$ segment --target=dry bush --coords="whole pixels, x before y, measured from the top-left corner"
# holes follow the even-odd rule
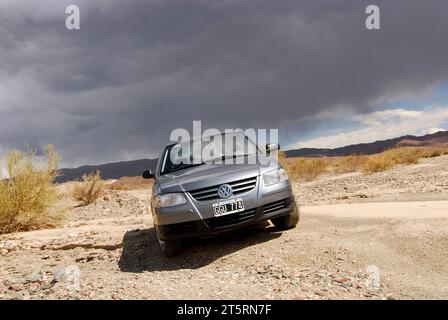
[[[424,148],[426,149],[422,149],[423,155],[423,157],[428,158],[436,157],[448,154],[448,149],[440,149],[428,148]]]
[[[377,154],[369,157],[365,164],[363,165],[362,170],[363,173],[368,174],[385,171],[391,168],[393,165],[392,159],[388,157],[386,157],[382,154]]]
[[[349,155],[351,156],[346,156],[336,159],[331,163],[331,167],[333,168],[335,172],[340,173],[346,173],[360,171],[368,160],[368,157],[363,155]]]
[[[326,161],[319,159],[290,158],[288,160],[283,153],[279,153],[279,160],[291,180],[294,181],[300,180],[301,181],[311,181],[315,179],[326,171],[327,167]]]
[[[32,230],[45,227],[51,227],[56,225],[63,217],[63,211],[59,212],[53,209],[58,199],[58,194],[54,184],[54,180],[59,174],[58,168],[60,159],[58,153],[54,151],[53,147],[49,145],[45,149],[45,160],[38,159],[34,151],[23,152],[15,150],[5,157],[4,168],[8,178],[0,181],[0,233],[7,233],[11,232]]]
[[[424,154],[424,157],[430,158],[435,157],[441,156],[443,153],[443,151],[441,150],[433,150],[429,152]]]
[[[82,206],[88,205],[96,201],[100,196],[104,189],[106,184],[102,179],[99,170],[94,174],[84,175],[81,181],[77,184],[75,186],[73,190],[73,198],[78,201],[80,201]]]
[[[405,148],[395,148],[388,150],[382,153],[385,155],[385,156],[391,158],[394,164],[412,164],[416,163],[420,160],[419,159],[423,157],[423,152],[421,149],[417,148],[403,147]]]
[[[370,156],[366,162],[363,166],[362,171],[367,174],[378,172],[386,171],[394,166],[401,164],[413,164],[418,162],[418,160],[424,156],[424,152],[420,148],[404,147],[402,148],[395,148],[385,151],[381,153]]]
[[[279,161],[285,169],[292,180],[296,180],[309,181],[313,180],[326,171],[338,173],[345,173],[361,171],[366,174],[371,174],[377,172],[383,172],[397,165],[404,164],[413,164],[418,162],[421,157],[430,158],[448,154],[448,149],[435,148],[397,147],[380,153],[368,156],[366,155],[354,155],[339,157],[325,157],[320,159],[304,158],[286,158],[284,152],[279,152]]]

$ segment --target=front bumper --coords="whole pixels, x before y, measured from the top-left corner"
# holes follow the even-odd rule
[[[242,228],[268,220],[290,214],[295,205],[294,198],[292,194],[291,187],[287,180],[276,185],[265,187],[260,187],[257,182],[257,187],[246,194],[234,197],[243,199],[246,210],[241,212],[220,217],[214,217],[212,209],[212,203],[217,201],[196,201],[187,193],[187,204],[178,206],[158,209],[153,213],[154,222],[158,235],[161,240],[176,240],[189,238],[206,237],[231,231]]]
[[[229,232],[248,227],[255,224],[275,218],[290,214],[295,204],[293,198],[288,198],[276,202],[284,202],[288,204],[284,205],[282,204],[280,208],[272,211],[266,210],[265,206],[247,210],[242,212],[216,218],[212,218],[205,220],[198,220],[173,224],[163,225],[156,225],[158,236],[161,240],[178,240],[190,238],[197,238],[208,237]]]

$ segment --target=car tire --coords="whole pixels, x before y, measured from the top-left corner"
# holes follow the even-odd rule
[[[282,230],[286,230],[294,228],[298,224],[300,217],[300,210],[298,205],[293,200],[292,208],[291,212],[287,215],[277,218],[271,219],[271,221],[277,229]]]
[[[164,254],[165,256],[170,257],[180,254],[182,250],[182,241],[180,240],[162,240],[160,239],[157,226],[156,227],[156,231],[157,239],[159,243],[161,250]]]
[[[182,242],[178,240],[171,240],[167,241],[159,240],[159,243],[163,253],[168,257],[176,256],[177,255],[181,253],[182,249]]]

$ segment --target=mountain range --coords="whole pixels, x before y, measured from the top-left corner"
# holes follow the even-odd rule
[[[418,136],[408,135],[396,138],[367,143],[355,144],[337,148],[305,148],[289,150],[285,151],[286,157],[306,157],[343,156],[356,154],[363,155],[375,154],[394,147],[400,146],[448,148],[448,131],[439,131],[439,132],[422,136]],[[67,168],[61,169],[61,175],[55,180],[59,183],[81,179],[83,175],[93,173],[99,170],[103,179],[117,179],[124,177],[140,176],[143,171],[147,169],[155,169],[158,159],[142,159],[140,160],[126,161],[95,165],[88,165],[75,168]]]
[[[429,134],[422,136],[407,135],[391,139],[377,141],[370,143],[355,144],[337,148],[303,148],[284,151],[287,157],[312,157],[335,156],[344,156],[356,154],[363,155],[375,154],[397,146],[406,147],[404,146],[423,147],[448,148],[448,131],[440,131],[433,134]]]

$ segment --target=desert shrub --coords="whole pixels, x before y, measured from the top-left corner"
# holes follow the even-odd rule
[[[58,153],[54,151],[53,147],[49,145],[45,149],[45,159],[37,158],[35,151],[22,152],[17,150],[13,151],[6,156],[3,163],[3,168],[7,175],[6,179],[0,181],[0,233],[32,230],[44,227],[50,227],[56,225],[63,217],[63,213],[52,209],[58,200],[58,194],[54,184],[54,180],[59,174],[58,168],[60,159]]]
[[[81,205],[85,206],[90,204],[96,201],[100,196],[103,191],[106,184],[102,179],[99,171],[96,171],[96,174],[83,175],[82,181],[78,182],[74,187],[73,192],[73,198],[78,201],[80,201]]]
[[[394,148],[383,152],[384,156],[385,156],[391,159],[394,165],[399,164],[412,164],[417,163],[419,159],[423,156],[423,154],[422,150],[418,148],[413,148],[406,147],[402,148]]]
[[[447,154],[448,154],[448,149],[441,149],[427,148],[429,149],[424,149],[422,150],[423,154],[423,157],[428,158],[436,157],[441,156]]]
[[[436,150],[438,149],[434,150],[433,150],[429,153],[425,154],[425,157],[429,157],[429,158],[433,157],[437,157],[442,155],[443,153],[443,151],[441,150]]]
[[[335,157],[314,159],[308,158],[286,158],[283,152],[279,152],[279,160],[287,172],[289,177],[293,180],[311,181],[315,179],[323,173],[327,171],[339,173],[344,173],[360,171],[366,174],[385,171],[397,165],[404,164],[413,164],[418,162],[420,158],[425,157],[430,158],[448,154],[448,149],[421,148],[411,147],[397,147],[380,153],[368,156],[364,155],[353,155],[341,157]]]
[[[362,168],[362,172],[368,174],[385,171],[391,168],[393,165],[391,158],[387,157],[386,157],[382,154],[376,154],[378,155],[373,155],[369,157],[367,161],[364,164]]]
[[[368,174],[372,173],[385,171],[391,168],[396,165],[403,164],[413,164],[418,162],[418,161],[424,154],[422,150],[418,148],[412,148],[404,147],[402,148],[396,148],[385,151],[381,153],[370,156],[366,162],[363,166],[362,171]]]
[[[282,165],[286,171],[290,179],[294,181],[300,180],[301,181],[312,181],[325,172],[327,168],[327,164],[324,160],[320,159],[288,158],[290,159],[286,159],[284,153],[279,153],[279,160]]]
[[[341,157],[333,161],[332,166],[335,172],[340,173],[344,173],[355,172],[361,170],[364,165],[367,161],[368,157],[361,155],[349,155],[351,156],[347,156]]]

